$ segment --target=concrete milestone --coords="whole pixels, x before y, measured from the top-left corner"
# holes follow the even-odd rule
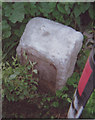
[[[41,87],[42,88],[48,91],[49,89],[51,92],[55,92],[57,90],[62,88],[65,84],[68,78],[72,75],[74,68],[76,62],[77,56],[82,46],[83,36],[80,32],[77,31],[72,28],[62,24],[55,22],[51,20],[39,17],[34,17],[36,18],[31,19],[27,24],[23,34],[20,40],[19,44],[17,48],[17,54],[20,59],[21,62],[23,63],[25,59],[23,55],[23,51],[27,52],[28,60],[29,58],[32,62],[35,61],[37,62],[36,69],[38,70],[39,84]]]

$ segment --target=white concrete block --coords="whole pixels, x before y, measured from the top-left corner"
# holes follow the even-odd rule
[[[40,17],[36,17],[36,18],[31,19],[26,26],[25,30],[20,40],[20,42],[17,48],[17,54],[21,59],[22,53],[21,51],[24,50],[26,51],[31,61],[35,61],[38,63],[37,67],[39,71],[40,84],[41,83],[46,89],[46,87],[50,89],[52,91],[56,91],[54,90],[60,89],[64,86],[68,78],[72,75],[74,68],[76,62],[77,56],[82,46],[83,36],[80,32],[77,31],[72,28],[62,24]]]

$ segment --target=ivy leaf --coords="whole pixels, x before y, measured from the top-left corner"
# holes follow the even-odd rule
[[[17,21],[22,22],[22,21],[24,18],[25,11],[24,6],[24,4],[22,3],[16,2],[18,3],[14,3],[10,8],[10,6],[6,6],[5,11],[5,16],[7,16],[12,23],[16,23]]]
[[[7,32],[3,33],[3,39],[10,37],[11,33],[10,31],[5,31]]]
[[[2,33],[3,39],[10,37],[11,33],[11,28],[9,24],[8,24],[6,20],[3,20],[2,23]]]
[[[14,9],[11,16],[10,17],[11,22],[16,23],[17,21],[22,22],[22,21],[24,18],[24,12],[25,12],[24,8],[24,4],[19,3],[15,3],[13,6],[13,10]]]
[[[39,8],[40,12],[42,12],[45,16],[52,12],[56,6],[56,3],[50,2],[51,3],[44,2],[39,4]]]

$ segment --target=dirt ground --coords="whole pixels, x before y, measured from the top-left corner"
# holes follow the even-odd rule
[[[50,111],[46,110],[40,109],[39,110],[36,104],[30,104],[26,102],[28,101],[24,100],[19,102],[9,102],[6,100],[4,100],[2,108],[3,112],[2,111],[3,115],[3,118],[51,118],[53,116],[55,118],[66,118],[69,105],[68,107],[67,105],[67,108],[60,109],[56,108],[52,108],[48,110]]]

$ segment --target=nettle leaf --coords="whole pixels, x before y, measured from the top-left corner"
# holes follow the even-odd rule
[[[70,25],[72,21],[72,19],[68,18],[67,18],[65,22],[66,25]]]
[[[94,19],[95,17],[93,8],[92,6],[89,10],[89,16],[92,18],[90,19]]]
[[[62,13],[57,10],[54,10],[52,14],[53,16],[54,17],[55,17],[57,21],[59,21],[63,23],[64,21],[64,19]]]
[[[64,4],[60,3],[58,3],[57,6],[58,9],[61,13],[66,14],[67,14],[66,10],[65,9]]]
[[[66,4],[65,7],[65,9],[68,15],[70,14],[70,9],[69,4]]]
[[[90,5],[90,3],[82,3],[84,4],[80,6],[83,8],[83,11],[80,12],[84,13],[89,9]]]
[[[75,20],[78,25],[80,26],[80,17],[78,16]]]
[[[81,13],[85,13],[86,11],[86,9],[87,11],[90,6],[90,3],[79,3],[81,4],[77,4],[79,5],[75,7],[79,7],[77,8],[79,9]]]
[[[24,4],[22,3],[16,2],[18,3],[14,3],[11,7],[7,5],[5,9],[5,16],[7,16],[11,22],[16,23],[17,21],[22,22],[22,21],[24,18],[25,11],[24,6]]]
[[[3,39],[7,38],[11,36],[11,28],[9,24],[8,24],[6,20],[3,20],[2,23],[2,33]]]
[[[48,3],[46,2],[42,2],[44,3],[39,3],[39,8],[40,12],[41,12],[45,15],[47,15],[53,11],[56,6],[56,3],[52,2]]]
[[[75,17],[78,17],[81,13],[81,12],[78,6],[75,6],[74,9],[74,13]]]
[[[69,2],[68,4],[71,9],[73,8],[74,3],[73,2]]]

